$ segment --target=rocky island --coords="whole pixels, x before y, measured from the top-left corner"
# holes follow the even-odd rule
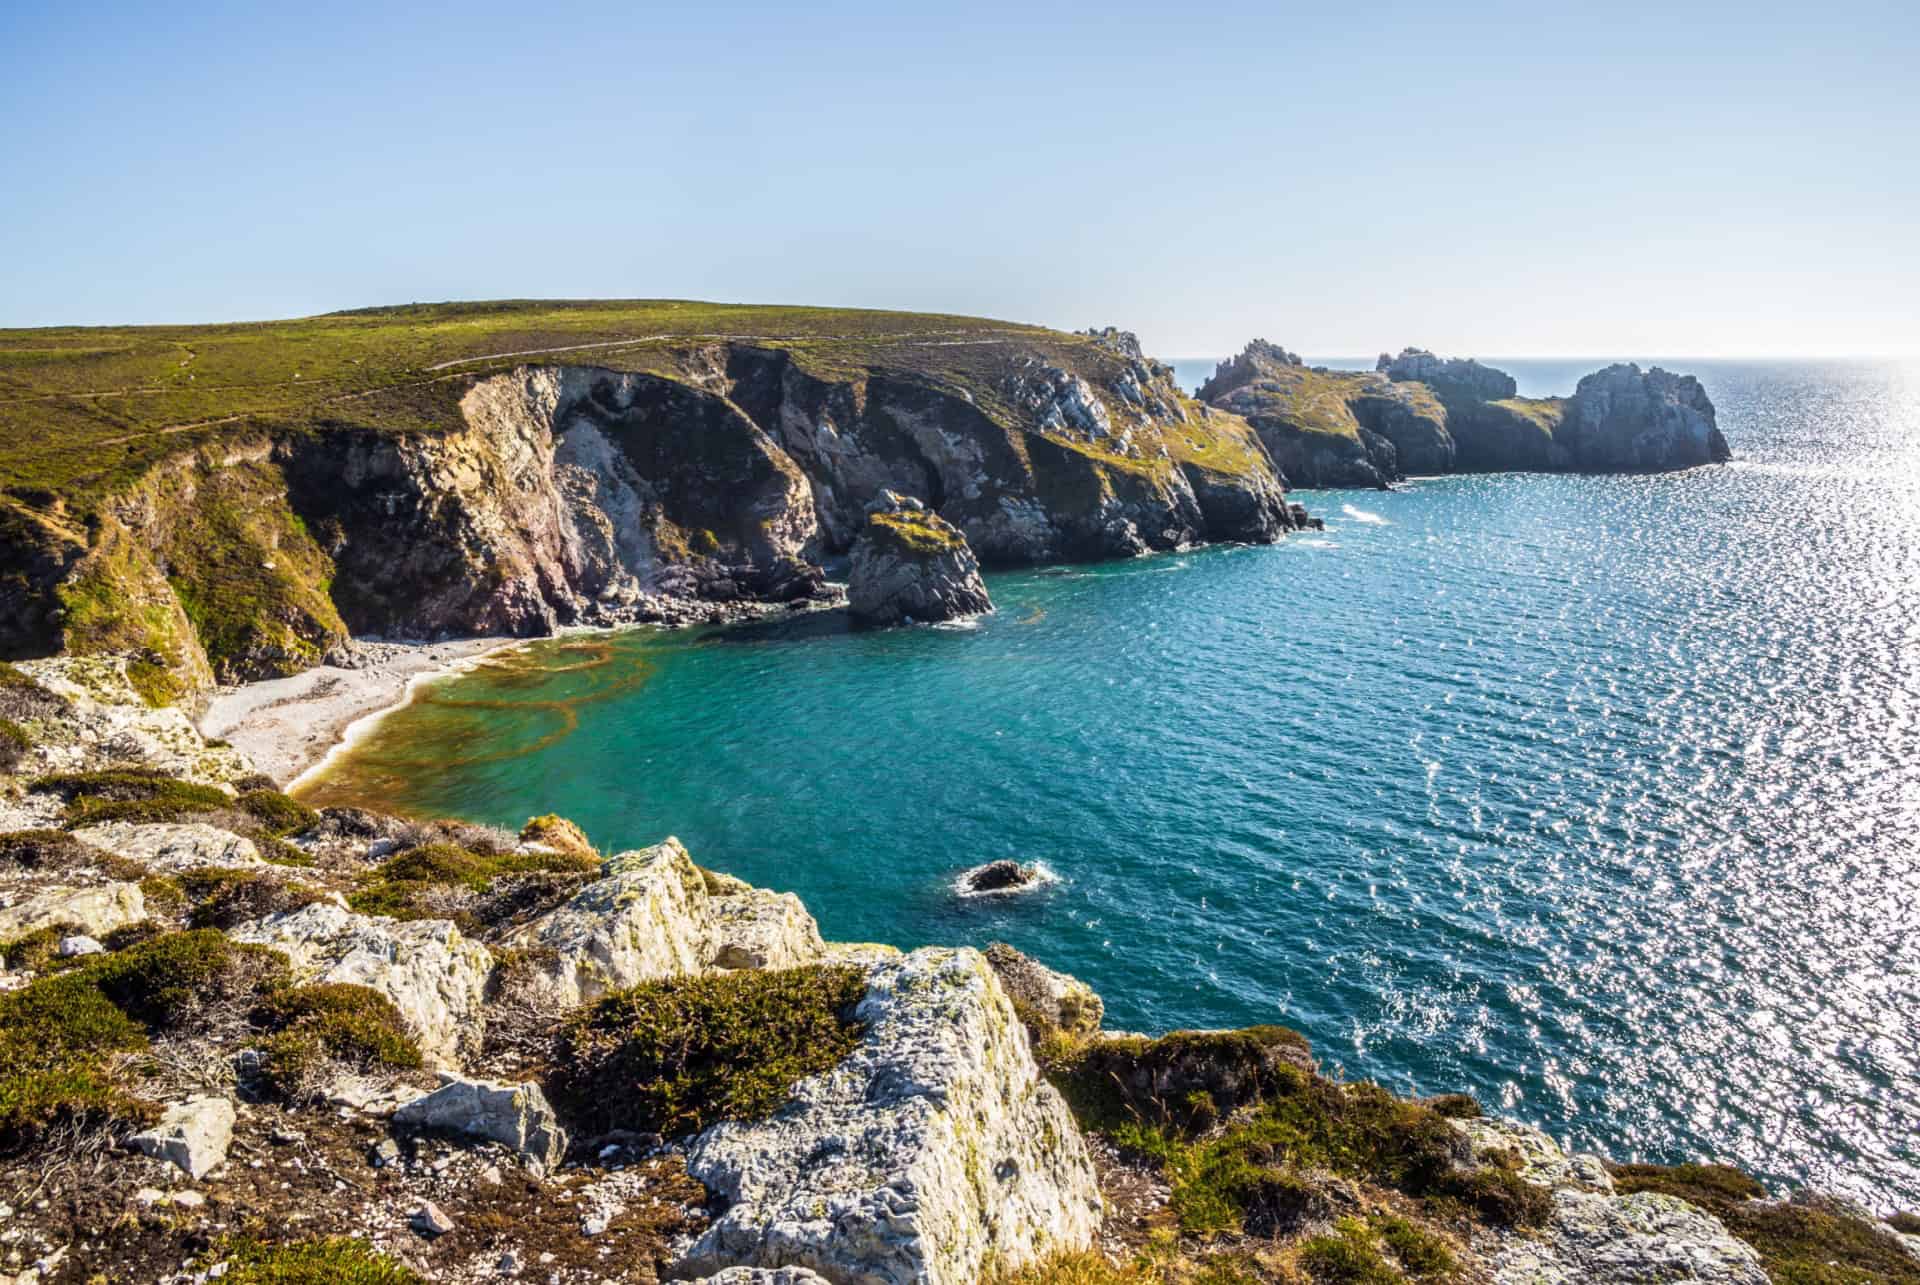
[[[1192,399],[1122,331],[1075,335],[967,318],[663,303],[442,305],[248,326],[1,333],[0,552],[0,943],[0,1282],[698,1281],[743,1285],[1333,1285],[1390,1282],[1907,1282],[1920,1280],[1920,1226],[1705,1162],[1660,1167],[1577,1153],[1459,1093],[1414,1099],[1331,1073],[1302,1036],[1278,1026],[1146,1036],[1108,1029],[1096,988],[1004,946],[831,943],[800,900],[705,867],[673,837],[613,853],[557,815],[512,830],[303,804],[195,720],[214,686],[366,664],[361,637],[535,636],[561,627],[758,616],[838,604],[827,567],[848,558],[847,607],[874,625],[989,610],[979,565],[1122,556],[1210,541],[1270,542],[1311,522],[1285,490],[1473,468],[1662,469],[1726,458],[1710,401],[1691,378],[1611,366],[1564,399],[1522,400],[1501,372],[1409,349],[1372,373],[1314,370],[1274,345],[1252,344]]]

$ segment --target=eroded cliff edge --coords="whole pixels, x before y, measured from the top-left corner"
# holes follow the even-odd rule
[[[1269,541],[1305,521],[1258,436],[1243,419],[1193,400],[1122,331],[1075,335],[1021,327],[959,337],[906,332],[858,341],[741,339],[649,344],[586,362],[509,364],[491,373],[437,375],[417,387],[325,400],[291,423],[250,419],[167,451],[137,474],[91,494],[15,487],[0,507],[0,648],[10,655],[135,654],[137,678],[158,701],[308,668],[350,636],[540,635],[562,626],[686,620],[751,604],[800,603],[822,595],[822,563],[848,552],[875,498],[888,491],[919,497],[989,565],[1124,556],[1212,541]],[[396,432],[388,400],[406,398],[413,427]]]

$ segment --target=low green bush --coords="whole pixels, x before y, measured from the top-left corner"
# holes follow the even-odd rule
[[[237,806],[257,821],[267,835],[277,838],[303,831],[318,823],[321,815],[315,810],[274,789],[254,789],[238,795]]]
[[[379,1253],[365,1242],[345,1237],[273,1245],[253,1240],[232,1241],[221,1247],[225,1257],[224,1285],[425,1285],[425,1279],[400,1262]]]
[[[786,970],[756,970],[654,981],[603,998],[566,1023],[558,1038],[548,1088],[557,1105],[586,1136],[618,1128],[674,1136],[695,1132],[720,1119],[760,1119],[784,1104],[798,1080],[833,1068],[857,1046],[862,1029],[851,1013],[867,990],[864,971],[851,967],[811,966]]]
[[[192,928],[230,929],[242,923],[270,915],[297,910],[324,899],[324,891],[308,885],[286,881],[255,867],[204,867],[182,873],[177,879],[192,906],[188,922]]]
[[[176,821],[192,815],[231,808],[233,800],[220,788],[187,782],[156,771],[141,769],[125,769],[108,771],[54,774],[37,778],[29,788],[57,793],[67,800],[63,822],[70,828],[114,820],[151,823]]]
[[[145,1048],[151,1035],[191,1025],[196,1017],[230,1001],[248,1002],[260,991],[286,983],[285,957],[264,948],[231,943],[218,932],[183,932],[151,938],[113,954],[90,956],[71,968],[13,992],[0,993],[0,1149],[12,1150],[31,1143],[46,1126],[61,1120],[149,1119],[153,1111],[126,1084],[119,1057]]]
[[[0,717],[0,773],[11,773],[27,755],[33,744],[31,736],[18,723]]]
[[[600,872],[600,861],[589,854],[538,851],[523,853],[483,854],[451,843],[437,842],[415,847],[394,856],[370,873],[348,902],[355,911],[398,918],[447,917],[446,897],[433,895],[448,891],[469,893],[468,904],[451,917],[466,931],[479,935],[501,922],[524,917],[565,899]]]
[[[0,865],[38,872],[93,869],[119,881],[137,882],[146,874],[144,866],[83,842],[65,831],[41,829],[0,833]]]
[[[408,1032],[402,1015],[387,997],[369,988],[349,984],[325,983],[298,987],[270,994],[260,1003],[253,1016],[269,1033],[255,1045],[261,1053],[260,1072],[263,1085],[282,1097],[296,1101],[311,1095],[324,1069],[340,1064],[360,1072],[375,1069],[418,1069],[423,1057]]]
[[[11,663],[0,662],[0,720],[17,723],[58,716],[70,709],[70,703],[64,698],[48,690]]]
[[[1314,1285],[1403,1285],[1405,1278],[1388,1263],[1367,1227],[1357,1219],[1347,1218],[1338,1221],[1329,1233],[1307,1239],[1298,1247],[1298,1263]]]

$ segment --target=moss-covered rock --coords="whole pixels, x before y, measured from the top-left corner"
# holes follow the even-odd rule
[[[857,621],[870,625],[888,625],[906,622],[934,623],[993,610],[976,559],[961,532],[915,499],[884,491],[869,514],[866,524],[854,542],[849,577],[849,609]]]
[[[227,1285],[425,1285],[425,1279],[401,1262],[380,1253],[361,1240],[344,1237],[276,1244],[252,1240],[234,1240],[222,1246],[224,1272],[221,1278]]]

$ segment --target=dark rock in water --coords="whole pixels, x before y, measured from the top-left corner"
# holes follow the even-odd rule
[[[1024,886],[1034,881],[1037,875],[1030,867],[1025,867],[1012,860],[998,860],[979,867],[965,875],[964,884],[968,891],[983,892],[1007,890]]]
[[[1636,471],[1673,469],[1730,460],[1731,451],[1717,424],[1715,408],[1697,379],[1655,367],[1644,372],[1635,364],[1615,364],[1581,378],[1556,437],[1570,452],[1577,468],[1592,471]]]
[[[931,623],[988,612],[993,609],[972,550],[961,532],[913,498],[885,491],[871,507],[866,526],[856,540],[852,551],[849,585],[849,611],[861,623],[884,626],[908,622]]]

